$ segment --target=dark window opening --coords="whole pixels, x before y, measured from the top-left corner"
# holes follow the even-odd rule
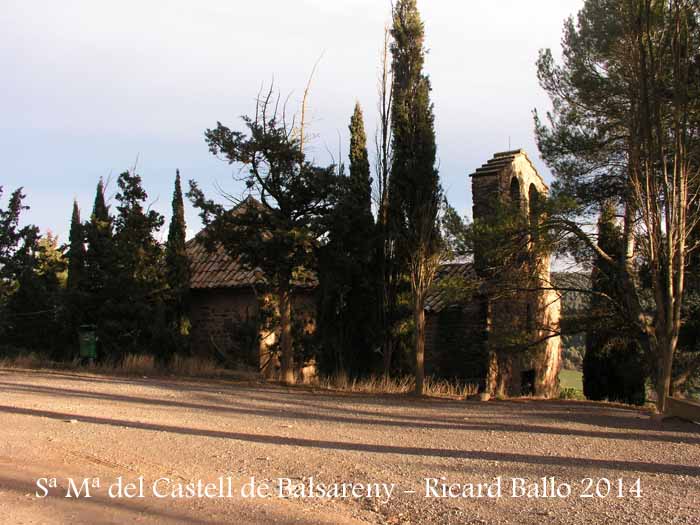
[[[526,396],[531,396],[535,394],[535,369],[527,370],[521,372],[521,395]]]
[[[511,181],[509,193],[511,206],[516,210],[519,210],[521,206],[521,199],[520,186],[517,178],[513,177]]]
[[[540,207],[540,203],[539,201],[540,197],[539,193],[533,184],[531,184],[528,191],[529,209],[529,216],[533,239],[537,239],[539,236],[538,228],[539,224]]]

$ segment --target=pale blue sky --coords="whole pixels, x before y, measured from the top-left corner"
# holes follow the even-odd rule
[[[98,177],[117,174],[133,165],[138,155],[138,169],[156,209],[168,216],[175,168],[180,168],[184,180],[195,178],[210,195],[216,183],[235,192],[231,167],[210,155],[202,134],[219,120],[230,126],[240,126],[239,116],[252,111],[258,88],[273,77],[284,96],[290,94],[291,109],[298,109],[305,82],[316,59],[324,52],[310,93],[311,131],[315,137],[308,151],[322,164],[330,161],[327,149],[337,153],[339,132],[343,156],[347,156],[347,125],[356,99],[363,105],[369,135],[373,134],[376,121],[376,82],[383,27],[388,18],[388,0],[200,0],[196,1],[0,0],[0,69],[4,72],[0,102],[0,156],[3,162],[0,183],[7,192],[22,184],[31,208],[26,219],[58,233],[65,242],[73,198],[77,198],[84,216],[89,214]],[[471,198],[466,175],[497,151],[523,146],[547,180],[550,175],[539,160],[533,137],[532,108],[548,109],[548,100],[537,84],[535,62],[539,48],[549,47],[558,52],[563,20],[581,8],[582,0],[419,0],[429,52],[425,67],[432,80],[441,179],[451,202],[463,213],[470,212]],[[199,229],[196,214],[187,203],[189,230]]]

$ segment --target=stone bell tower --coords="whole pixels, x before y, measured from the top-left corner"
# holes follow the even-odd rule
[[[561,347],[559,333],[560,297],[551,287],[549,254],[535,253],[533,235],[537,235],[536,229],[530,228],[526,237],[501,240],[518,244],[503,252],[516,254],[508,260],[494,256],[490,239],[488,246],[476,244],[474,262],[476,273],[484,281],[483,296],[487,320],[487,342],[489,358],[486,391],[492,395],[533,395],[549,397],[557,394]],[[495,153],[491,159],[471,174],[474,222],[495,225],[504,210],[508,210],[521,220],[521,224],[532,226],[541,218],[539,212],[541,203],[547,198],[548,188],[523,149]]]

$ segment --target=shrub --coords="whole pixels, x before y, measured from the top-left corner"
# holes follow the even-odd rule
[[[585,400],[585,397],[581,391],[574,388],[564,388],[560,390],[559,399],[570,400]]]

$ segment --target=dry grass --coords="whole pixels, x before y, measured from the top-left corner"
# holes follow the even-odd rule
[[[216,362],[208,358],[175,356],[167,366],[159,364],[154,356],[149,354],[127,354],[122,360],[115,363],[104,363],[86,367],[101,373],[121,375],[128,375],[157,376],[172,375],[182,377],[216,377],[224,375],[228,372],[219,366]]]
[[[121,361],[114,364],[108,363],[93,366],[103,372],[130,375],[154,375],[158,368],[156,364],[154,356],[150,355],[132,354],[127,354]]]
[[[103,362],[95,364],[81,364],[80,360],[76,359],[69,363],[59,363],[51,360],[46,356],[34,352],[0,359],[0,368],[47,369],[78,369],[90,373],[129,376],[167,376],[171,375],[185,377],[217,377],[225,375],[231,375],[231,371],[221,368],[215,361],[205,358],[175,356],[168,366],[159,365],[153,355],[147,354],[127,354],[123,359],[112,362]]]
[[[185,357],[176,355],[170,364],[169,369],[170,373],[175,375],[198,376],[215,376],[222,375],[225,371],[214,360],[205,358]]]
[[[39,369],[66,369],[83,371],[88,373],[123,376],[142,376],[153,377],[166,376],[189,377],[233,377],[237,379],[258,380],[260,375],[254,370],[230,370],[222,368],[214,361],[208,358],[175,356],[168,366],[158,364],[155,357],[149,354],[128,354],[118,361],[92,364],[82,364],[78,358],[69,363],[59,363],[51,360],[45,355],[33,352],[12,357],[0,358],[0,368]],[[358,379],[351,379],[344,372],[328,377],[315,378],[308,382],[318,388],[337,391],[373,394],[413,394],[415,387],[414,377],[409,376],[394,378],[381,375]],[[463,399],[476,394],[478,389],[476,385],[426,377],[424,387],[424,395],[432,397],[441,397]]]
[[[342,372],[329,377],[324,377],[319,380],[316,386],[323,389],[359,393],[382,394],[410,394],[414,392],[415,386],[415,378],[408,376],[394,378],[383,376],[374,376],[358,379],[352,379]],[[476,385],[470,384],[463,384],[458,382],[427,377],[424,384],[424,395],[434,397],[465,398],[476,394],[478,390]]]
[[[34,352],[26,354],[21,354],[16,356],[0,358],[0,368],[24,368],[29,369],[52,368],[52,362],[44,355]]]

